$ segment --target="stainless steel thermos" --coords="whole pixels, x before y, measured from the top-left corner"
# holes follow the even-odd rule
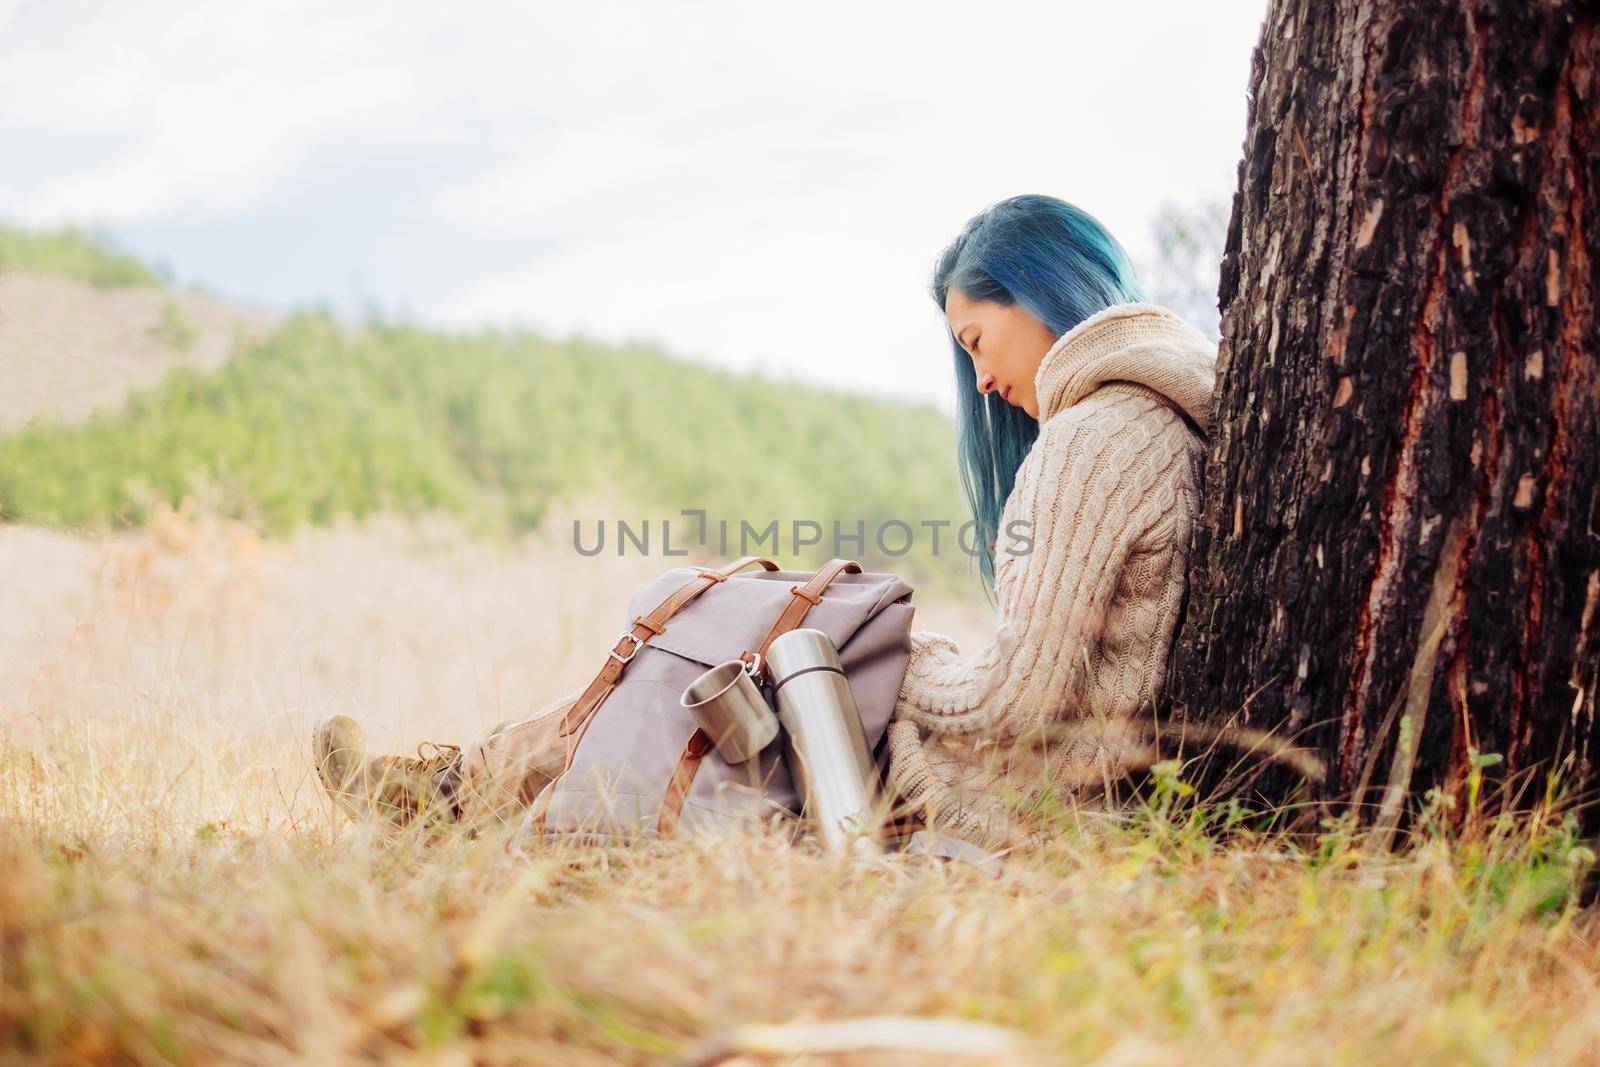
[[[691,682],[680,697],[728,763],[740,763],[757,756],[783,728],[786,761],[809,817],[828,849],[860,855],[877,855],[883,851],[877,775],[859,712],[832,640],[819,629],[797,628],[778,636],[767,648],[766,667],[777,709],[776,717],[746,663],[736,658],[713,667]]]
[[[767,666],[785,740],[786,758],[805,805],[805,811],[829,849],[871,856],[883,852],[876,767],[872,759],[860,715],[833,642],[820,630],[799,627],[777,637],[767,649]]]

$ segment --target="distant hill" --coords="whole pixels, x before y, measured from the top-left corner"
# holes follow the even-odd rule
[[[94,410],[119,408],[131,390],[156,383],[176,364],[210,368],[220,365],[241,342],[261,339],[282,316],[239,307],[201,292],[175,290],[164,270],[148,265],[100,237],[74,228],[35,233],[0,223],[0,432],[42,417],[77,422]]]
[[[239,344],[262,338],[281,317],[237,308],[205,294],[172,291],[151,285],[99,287],[78,280],[12,271],[0,274],[0,432],[43,417],[77,422],[95,410],[120,408],[131,390],[155,384],[175,365],[214,369],[227,359]]]
[[[147,264],[115,246],[109,237],[70,227],[49,231],[32,231],[0,223],[0,273],[19,271],[41,276],[67,278],[103,288],[163,286],[171,282],[165,271]]]
[[[954,547],[954,531],[967,518],[955,470],[953,423],[933,406],[899,403],[716,369],[675,358],[654,348],[553,340],[528,332],[440,333],[397,322],[348,327],[323,313],[305,312],[236,332],[237,346],[186,359],[199,346],[199,314],[131,269],[111,286],[78,285],[79,322],[138,291],[152,321],[131,341],[127,331],[105,333],[102,350],[76,353],[76,380],[91,384],[147,341],[170,350],[167,365],[118,405],[89,412],[84,402],[43,408],[0,437],[0,520],[72,527],[138,524],[186,497],[275,535],[349,515],[446,511],[491,536],[538,528],[554,503],[602,491],[657,518],[671,518],[681,546],[680,508],[703,509],[712,524],[728,519],[734,556],[741,519],[760,532],[777,519],[783,543],[750,548],[800,567],[825,560],[834,519],[848,532],[864,522],[868,544],[845,554],[937,584],[971,588],[972,563]],[[7,332],[39,309],[10,302],[29,285],[48,285],[29,270],[0,283],[0,353],[7,353]],[[916,532],[911,552],[888,557],[872,543],[881,522],[907,522]],[[821,523],[825,542],[811,553],[790,554],[795,519]],[[924,522],[949,521],[934,560]],[[906,535],[888,529],[884,544],[897,552]]]

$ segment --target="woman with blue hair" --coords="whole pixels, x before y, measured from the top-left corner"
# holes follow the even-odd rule
[[[1152,711],[1183,605],[1190,534],[1198,513],[1217,346],[1169,309],[1148,303],[1122,248],[1091,215],[1054,196],[1022,195],[993,204],[971,219],[938,259],[930,292],[946,321],[957,375],[959,472],[980,534],[982,581],[997,607],[995,639],[970,655],[941,633],[913,629],[911,654],[889,731],[890,786],[927,825],[989,847],[1016,846],[1028,838],[1015,799],[1081,787],[1115,766],[1118,752],[1105,728]],[[448,797],[452,816],[525,805],[564,765],[567,744],[556,728],[577,691],[467,748],[442,748],[428,759],[364,756],[359,726],[342,716],[323,720],[314,739],[319,770],[330,791],[352,810],[413,811],[426,798]],[[1069,744],[1047,751],[1064,726],[1077,727]]]
[[[1023,834],[1011,814],[1015,797],[1087,786],[1118,767],[1117,725],[1153,710],[1184,601],[1190,532],[1198,515],[1217,346],[1169,309],[1148,303],[1122,248],[1092,216],[1056,197],[1024,194],[995,204],[973,218],[939,258],[930,290],[949,325],[957,381],[959,462],[964,487],[985,547],[980,559],[985,584],[998,596],[995,640],[969,656],[937,632],[912,631],[912,654],[889,734],[892,785],[931,823],[988,846],[1018,845]],[[1023,759],[1062,734],[1061,726],[1077,727],[1046,763]],[[1001,545],[1016,528],[1026,536]]]

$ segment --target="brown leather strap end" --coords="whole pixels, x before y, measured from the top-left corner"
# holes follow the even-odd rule
[[[703,758],[713,749],[713,743],[703,729],[697,727],[688,740],[665,790],[657,827],[658,835],[664,837],[670,836],[676,830],[684,803]]]

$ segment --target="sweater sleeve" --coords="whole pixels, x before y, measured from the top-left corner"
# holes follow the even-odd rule
[[[1047,422],[1023,464],[1004,511],[996,553],[997,626],[994,640],[972,655],[963,655],[952,639],[924,629],[911,632],[912,651],[894,716],[912,720],[929,733],[1020,732],[1086,702],[1089,664],[1130,547],[1175,501],[1156,486],[1174,465],[1161,440],[1109,404],[1069,410]],[[1024,520],[1020,535],[1032,541],[1012,540],[1012,520]]]

